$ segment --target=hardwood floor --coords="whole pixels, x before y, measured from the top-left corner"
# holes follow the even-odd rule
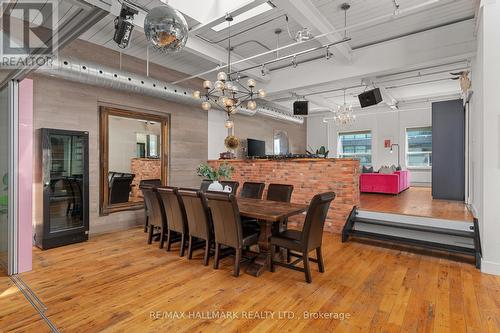
[[[232,276],[232,257],[222,259],[219,271],[201,265],[203,251],[197,251],[192,261],[178,257],[178,251],[167,252],[158,248],[158,244],[148,245],[141,227],[126,231],[92,237],[88,242],[44,251],[34,249],[34,271],[20,275],[48,307],[46,314],[61,332],[154,332],[333,332],[500,332],[500,277],[479,273],[470,262],[457,262],[444,257],[432,256],[430,252],[409,253],[398,247],[378,247],[366,242],[352,241],[342,244],[338,235],[324,233],[324,255],[326,271],[323,275],[312,265],[313,284],[306,284],[302,273],[278,267],[275,273],[266,272],[257,278],[243,273],[238,279]],[[44,332],[48,330],[21,299],[22,295],[12,290],[7,277],[0,277],[0,332]],[[170,319],[164,317],[152,318],[150,314],[159,311],[192,314],[214,311],[233,311],[239,318],[198,319],[192,318]],[[349,319],[304,319],[304,311],[346,313]],[[267,311],[274,319],[243,319],[244,311]],[[289,311],[293,319],[278,318],[278,311]]]
[[[431,188],[423,187],[411,187],[398,195],[362,193],[360,197],[360,209],[374,211],[400,214],[421,216],[463,221],[473,221],[473,216],[464,203],[455,201],[443,200],[436,200],[432,198]]]

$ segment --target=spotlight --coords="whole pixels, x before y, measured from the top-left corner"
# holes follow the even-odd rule
[[[326,55],[325,53],[326,60],[327,60],[331,59],[332,55],[332,53],[330,51],[329,47],[330,46],[326,47]]]
[[[134,28],[133,21],[134,15],[138,15],[138,10],[132,8],[123,3],[119,16],[115,18],[114,25],[115,23],[115,31],[113,39],[118,45],[121,49],[128,47],[133,29]]]

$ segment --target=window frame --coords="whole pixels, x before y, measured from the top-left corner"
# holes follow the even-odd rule
[[[356,159],[356,158],[360,160],[360,166],[364,165],[361,161],[357,156],[363,155],[364,156],[369,156],[371,157],[371,161],[369,165],[373,166],[373,132],[370,128],[365,130],[346,131],[344,132],[338,131],[337,134],[337,156],[340,158],[351,158]],[[343,150],[343,145],[342,148],[342,153],[340,153],[341,143],[341,139],[340,139],[342,135],[351,134],[370,134],[370,140],[371,152],[370,154],[366,153],[344,153]]]
[[[160,142],[161,150],[159,153],[161,161],[161,185],[168,185],[169,167],[169,153],[170,149],[169,142],[169,133],[170,115],[166,114],[162,115],[141,111],[117,108],[116,107],[101,105],[99,108],[100,116],[99,131],[99,148],[100,170],[99,209],[100,216],[105,216],[117,212],[144,209],[144,201],[122,203],[118,204],[109,204],[109,180],[108,176],[109,170],[109,116],[115,116],[156,122],[161,124],[161,137]]]
[[[430,128],[431,130],[431,136],[432,134],[432,125],[425,125],[423,126],[415,126],[407,127],[406,126],[404,136],[405,134],[405,156],[404,154],[406,168],[410,170],[431,170],[432,168],[432,164],[428,166],[413,166],[409,165],[409,158],[408,158],[411,154],[409,151],[408,134],[408,130],[422,129],[426,129]],[[430,152],[430,153],[432,157],[432,148]]]

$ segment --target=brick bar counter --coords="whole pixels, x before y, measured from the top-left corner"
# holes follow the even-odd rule
[[[322,159],[250,160],[212,160],[207,163],[213,167],[217,167],[224,162],[231,164],[235,169],[231,179],[240,182],[239,191],[244,181],[259,182],[266,182],[266,187],[271,183],[290,184],[294,186],[292,202],[308,204],[315,194],[323,192],[332,191],[336,193],[336,197],[330,208],[325,225],[325,230],[340,233],[349,213],[355,205],[359,205],[360,198],[359,189],[359,160],[334,158],[332,159]],[[293,217],[290,222],[303,222],[305,216]]]

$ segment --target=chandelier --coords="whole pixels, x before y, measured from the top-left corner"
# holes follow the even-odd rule
[[[343,128],[347,127],[351,125],[355,122],[356,118],[356,115],[354,115],[352,105],[346,103],[346,91],[344,88],[344,94],[343,96],[344,100],[343,105],[339,106],[338,107],[336,111],[334,111],[333,121],[337,127]]]
[[[228,39],[228,53],[227,72],[222,71],[217,74],[215,83],[207,79],[203,83],[204,92],[196,91],[193,92],[193,97],[203,99],[201,106],[202,110],[209,111],[214,106],[226,112],[227,116],[225,123],[226,128],[233,128],[234,124],[231,116],[237,112],[238,107],[243,106],[250,110],[256,110],[257,104],[254,97],[265,98],[266,92],[262,89],[256,89],[256,80],[249,78],[244,85],[241,83],[238,75],[231,72],[231,33],[230,29],[233,18],[229,13],[225,18],[228,23],[229,38]]]

